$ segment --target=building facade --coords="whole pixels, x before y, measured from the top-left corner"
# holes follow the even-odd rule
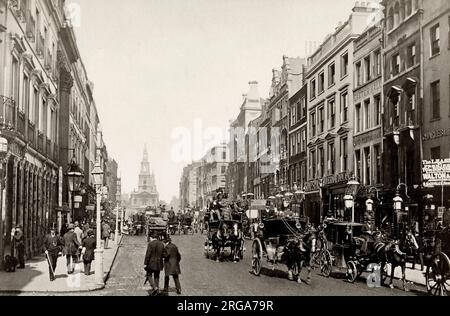
[[[198,181],[197,176],[198,172],[197,168],[201,165],[197,162],[194,162],[184,168],[181,178],[180,185],[180,197],[181,209],[192,207],[197,207],[197,185]]]
[[[339,25],[333,34],[329,35],[314,54],[308,58],[308,71],[306,76],[308,84],[308,158],[309,168],[308,181],[306,187],[306,206],[307,214],[315,223],[319,223],[324,216],[331,216],[343,219],[350,219],[351,214],[344,207],[343,198],[346,193],[347,183],[353,175],[354,166],[353,149],[354,112],[353,93],[354,82],[352,69],[354,52],[354,42],[368,26],[369,17],[377,10],[364,2],[357,2],[349,18],[345,23]]]

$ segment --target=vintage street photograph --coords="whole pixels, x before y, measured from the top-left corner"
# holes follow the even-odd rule
[[[178,311],[277,311],[272,298],[314,296],[449,296],[450,281],[450,0],[0,0],[0,296],[110,296],[169,297],[179,300]],[[193,301],[188,298],[215,297],[223,300],[220,305]],[[227,297],[244,297],[242,302]]]

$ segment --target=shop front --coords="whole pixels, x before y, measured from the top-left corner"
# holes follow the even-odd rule
[[[323,214],[322,213],[322,197],[321,180],[313,180],[305,183],[305,191],[304,212],[304,216],[309,219],[311,223],[317,227],[322,221]]]

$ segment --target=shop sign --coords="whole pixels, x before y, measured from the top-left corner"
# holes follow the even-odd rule
[[[305,191],[308,192],[316,191],[320,190],[321,185],[321,181],[319,180],[314,180],[307,182],[305,185]]]
[[[379,79],[368,85],[362,89],[354,93],[354,102],[357,102],[367,97],[369,97],[381,91],[381,79]]]
[[[450,159],[439,159],[435,160],[423,160],[423,183],[425,187],[432,187],[437,186],[450,185]]]
[[[440,138],[445,136],[449,136],[450,134],[450,128],[444,128],[436,130],[430,132],[424,133],[423,138],[424,141],[432,140]]]
[[[377,129],[370,132],[366,133],[362,135],[355,136],[354,139],[353,144],[354,142],[354,147],[357,147],[363,144],[366,144],[372,141],[381,140],[382,136],[381,133],[381,129]]]
[[[326,186],[342,183],[347,182],[352,178],[352,172],[344,172],[337,174],[328,176],[323,179],[323,185]]]

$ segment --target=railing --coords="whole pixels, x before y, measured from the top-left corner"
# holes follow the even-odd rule
[[[0,96],[0,124],[1,128],[6,128],[10,129],[15,127],[15,106],[16,108],[15,101],[11,98],[9,98],[5,96]]]
[[[39,131],[38,134],[38,151],[42,153],[44,153],[44,137],[43,133]]]
[[[35,139],[35,126],[32,122],[28,121],[28,141],[34,148],[36,144]]]
[[[29,12],[28,10],[27,15],[26,36],[32,41],[35,41],[36,26],[36,22],[30,10]]]

